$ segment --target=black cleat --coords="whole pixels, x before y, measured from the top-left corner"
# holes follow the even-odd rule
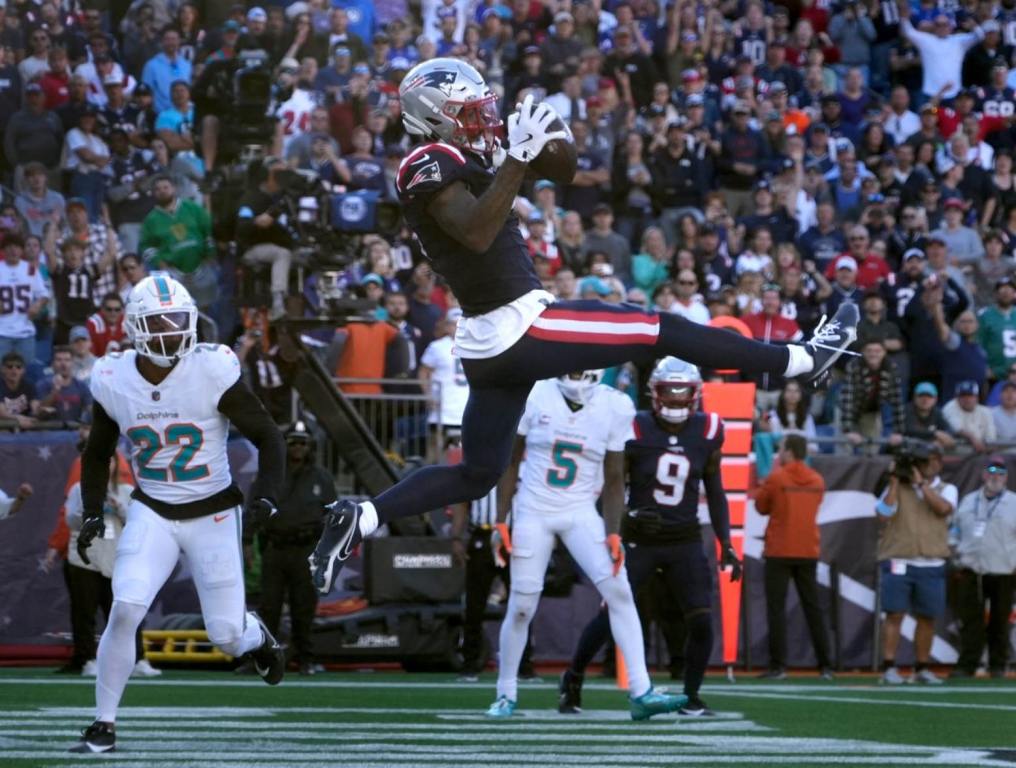
[[[688,699],[687,703],[678,710],[678,714],[682,715],[695,717],[708,716],[714,716],[715,712],[708,708],[704,701],[696,695],[691,695]]]
[[[574,673],[570,670],[566,670],[561,676],[559,686],[559,697],[558,712],[564,714],[577,714],[582,712],[581,701],[581,694],[584,675]]]
[[[814,361],[814,367],[807,377],[810,382],[821,382],[835,362],[844,354],[857,354],[847,352],[850,345],[854,343],[857,336],[856,329],[859,322],[859,312],[856,304],[849,302],[842,303],[833,318],[828,320],[824,315],[811,338],[804,345]]]
[[[253,614],[261,627],[264,637],[262,645],[249,654],[255,670],[268,685],[276,685],[283,679],[286,666],[285,654],[281,646],[275,639],[259,616]]]
[[[87,728],[82,730],[80,742],[70,749],[70,753],[84,753],[88,754],[110,752],[115,751],[115,729],[113,724],[100,721],[96,721]]]
[[[320,594],[327,594],[331,589],[344,563],[362,539],[358,525],[361,514],[359,505],[349,500],[338,500],[326,506],[327,511],[324,528],[320,540],[308,559],[310,564],[313,584]]]

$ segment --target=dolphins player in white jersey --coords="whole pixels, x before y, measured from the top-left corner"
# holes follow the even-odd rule
[[[281,680],[286,662],[281,648],[255,614],[246,611],[241,548],[241,507],[244,497],[232,479],[225,447],[231,423],[259,449],[258,470],[246,512],[251,520],[262,521],[271,516],[284,481],[286,444],[261,402],[240,379],[240,363],[228,346],[196,343],[197,307],[184,287],[165,273],[156,273],[135,285],[126,304],[125,327],[133,348],[97,360],[92,373],[93,423],[82,461],[83,522],[76,547],[86,563],[91,542],[104,534],[103,509],[110,463],[121,434],[132,442],[131,459],[137,483],[117,550],[112,580],[113,606],[97,653],[96,717],[71,752],[109,752],[115,748],[115,716],[135,659],[134,633],[182,555],[187,560],[196,587],[209,640],[232,657],[250,656],[263,679],[272,686]]]
[[[557,536],[597,588],[607,605],[611,628],[629,669],[631,718],[637,720],[677,710],[688,701],[684,695],[669,695],[653,690],[646,667],[641,626],[625,569],[619,529],[624,506],[624,451],[626,442],[634,437],[632,423],[636,412],[632,401],[620,392],[601,384],[602,371],[588,370],[537,383],[530,394],[515,439],[511,461],[498,486],[498,521],[492,548],[497,558],[510,553],[511,592],[500,634],[500,658],[496,700],[487,711],[489,718],[510,718],[517,705],[517,672],[529,628],[542,592],[546,570]],[[514,495],[514,517],[511,533],[505,521]],[[602,498],[603,518],[594,508],[598,497]]]

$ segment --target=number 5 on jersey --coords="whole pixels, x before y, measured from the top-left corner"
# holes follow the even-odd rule
[[[166,427],[163,440],[153,428],[147,426],[133,427],[127,431],[127,435],[137,448],[135,457],[140,478],[156,481],[167,482],[171,476],[173,482],[186,482],[199,480],[209,476],[208,465],[188,466],[203,444],[203,434],[197,426],[187,423],[175,423]],[[180,446],[168,469],[150,467],[151,463],[158,453],[169,446]]]
[[[582,444],[557,440],[553,443],[551,454],[553,466],[547,470],[546,483],[552,487],[561,489],[570,487],[575,481],[578,470],[578,465],[574,458],[567,454],[581,455],[583,448]]]

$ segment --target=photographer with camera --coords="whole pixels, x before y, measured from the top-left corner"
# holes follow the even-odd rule
[[[261,164],[266,176],[259,186],[249,191],[240,199],[237,214],[236,239],[241,250],[243,262],[249,266],[271,264],[271,318],[276,319],[284,315],[284,299],[288,292],[289,270],[292,259],[293,238],[283,214],[284,192],[280,179],[281,174],[288,171],[288,166],[284,160],[278,157],[269,157]]]
[[[938,685],[942,680],[928,668],[936,618],[945,610],[945,565],[949,554],[949,518],[957,507],[958,491],[954,485],[945,482],[938,476],[942,466],[941,451],[936,445],[910,439],[901,444],[890,464],[888,481],[876,505],[876,512],[882,524],[878,544],[881,602],[885,617],[882,629],[883,657],[883,683],[900,684],[905,682],[895,663],[904,613],[911,612],[917,622],[914,638],[916,665],[910,681]]]

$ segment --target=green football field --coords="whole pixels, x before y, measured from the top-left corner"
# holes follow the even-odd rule
[[[79,730],[91,720],[94,681],[53,675],[50,670],[0,669],[0,767],[81,766],[107,762],[120,768],[274,766],[278,768],[416,766],[427,768],[569,766],[591,767],[751,765],[792,766],[841,765],[1016,766],[1016,681],[975,681],[932,688],[908,685],[887,690],[870,678],[843,678],[823,684],[804,677],[777,684],[709,678],[702,695],[717,712],[717,717],[692,719],[670,716],[635,724],[627,717],[625,695],[600,678],[587,685],[582,716],[557,715],[554,675],[520,687],[520,712],[510,721],[489,722],[482,713],[493,698],[493,675],[473,684],[457,683],[452,675],[409,675],[388,672],[328,673],[305,679],[292,675],[277,688],[226,672],[166,671],[160,679],[131,681],[118,722],[118,751],[102,757],[67,754]]]

